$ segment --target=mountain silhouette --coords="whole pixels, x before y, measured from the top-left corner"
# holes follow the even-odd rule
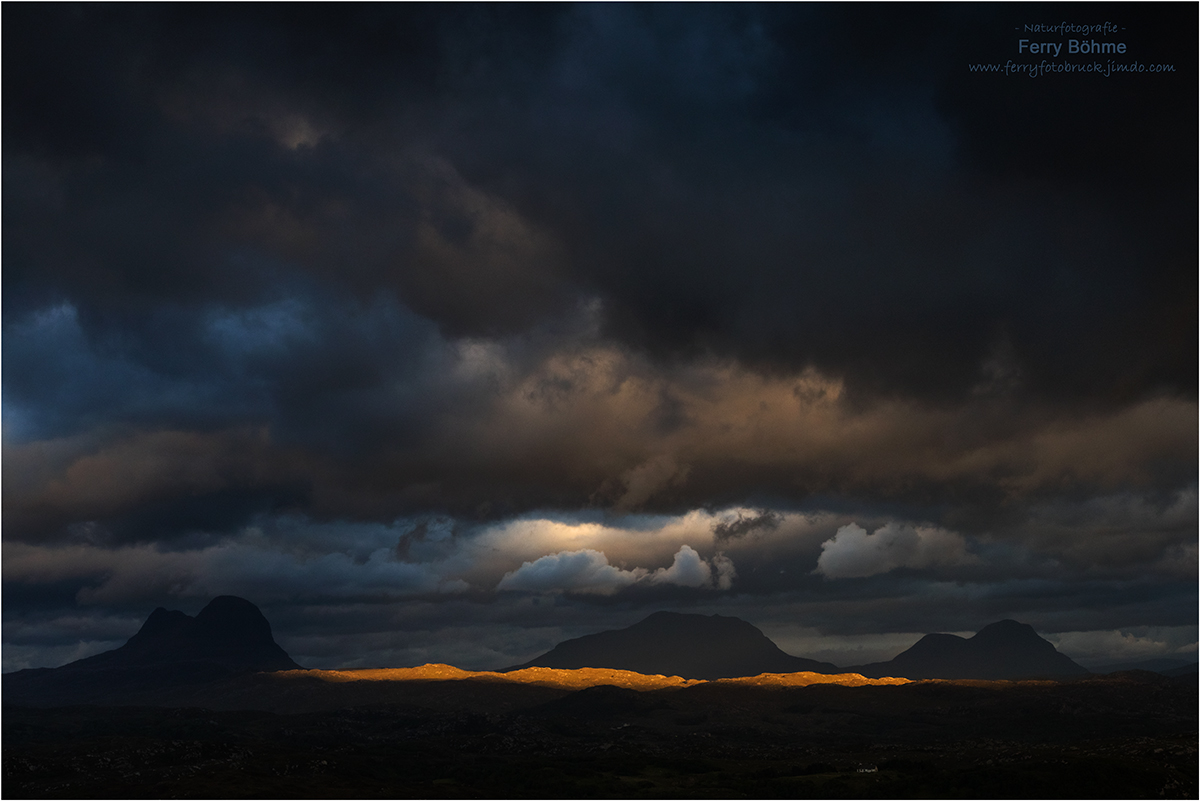
[[[970,639],[948,634],[928,634],[910,648],[889,661],[846,668],[848,672],[856,672],[868,677],[894,676],[915,679],[937,678],[946,679],[1012,679],[1085,675],[1088,671],[1057,651],[1053,645],[1038,635],[1031,626],[1010,619],[988,625]]]
[[[147,699],[169,697],[173,688],[209,683],[244,673],[296,669],[300,668],[274,640],[269,623],[255,604],[236,596],[220,596],[212,600],[196,617],[162,608],[155,609],[136,634],[121,647],[56,668],[24,670],[3,676],[5,699],[34,704],[95,703],[114,698],[135,698],[142,693]]]
[[[574,669],[587,667],[616,669],[697,679],[711,679],[753,676],[765,673],[786,673],[806,671],[822,673],[842,672],[832,664],[792,656],[784,652],[756,627],[738,618],[667,612],[657,612],[625,629],[606,631],[562,642],[546,653],[526,663],[504,669],[508,671],[532,667]]]
[[[300,668],[273,639],[269,622],[252,602],[234,596],[218,596],[206,605],[194,619],[180,611],[170,611],[160,607],[154,610],[138,632],[123,647],[68,664],[59,670],[85,670],[151,666],[198,662],[211,664],[234,670],[283,670]]]

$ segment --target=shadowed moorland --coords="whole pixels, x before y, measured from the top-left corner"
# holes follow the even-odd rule
[[[369,703],[366,694],[329,697],[322,711],[302,712],[135,707],[4,708],[4,778],[7,797],[451,797],[945,797],[1184,798],[1196,796],[1196,683],[1145,672],[1064,682],[921,682],[900,686],[847,687],[827,684],[777,688],[708,683],[646,692],[601,685],[576,691],[473,681],[354,682],[388,686]],[[258,674],[257,685],[286,680]]]

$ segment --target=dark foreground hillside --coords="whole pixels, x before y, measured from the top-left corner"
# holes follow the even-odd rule
[[[777,798],[787,797],[934,798],[1195,798],[1197,794],[1197,682],[1139,673],[1058,683],[926,682],[902,686],[769,688],[710,684],[644,693],[604,685],[578,691],[530,687],[518,696],[509,688],[471,682],[413,682],[392,690],[388,701],[334,711],[284,714],[261,711],[212,711],[193,708],[101,707],[34,708],[5,706],[3,721],[4,794],[8,798],[442,797]]]

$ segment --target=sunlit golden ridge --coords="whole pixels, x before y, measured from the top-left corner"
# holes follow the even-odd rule
[[[559,669],[536,667],[505,673],[486,671],[468,671],[444,664],[427,664],[412,668],[336,670],[296,670],[280,672],[280,676],[313,678],[332,683],[363,681],[452,681],[465,680],[525,684],[573,690],[605,685],[645,691],[664,689],[684,688],[702,684],[737,685],[764,687],[791,687],[815,684],[833,684],[845,686],[898,685],[911,683],[909,679],[890,677],[871,679],[855,673],[828,675],[809,672],[785,673],[766,673],[751,677],[730,678],[714,680],[686,679],[676,676],[648,675],[631,671],[599,668]]]

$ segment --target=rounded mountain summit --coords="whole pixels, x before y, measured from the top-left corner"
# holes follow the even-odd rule
[[[503,670],[509,671],[532,667],[574,669],[587,667],[629,670],[645,674],[673,675],[691,679],[714,679],[797,672],[842,673],[834,664],[792,656],[784,652],[755,626],[738,618],[715,615],[708,616],[660,611],[625,629],[606,631],[562,642],[545,654],[526,663]]]

